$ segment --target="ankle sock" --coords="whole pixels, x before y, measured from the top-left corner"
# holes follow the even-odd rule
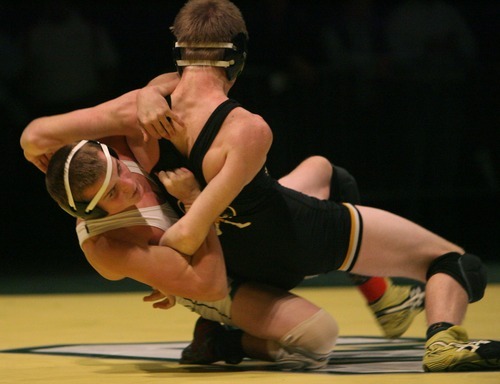
[[[350,273],[350,277],[353,282],[361,292],[369,304],[373,303],[381,298],[384,294],[391,283],[391,279],[380,277],[370,277],[351,274]]]
[[[439,322],[430,325],[427,330],[426,336],[427,340],[437,333],[448,329],[453,326],[455,325],[450,323],[444,322]]]

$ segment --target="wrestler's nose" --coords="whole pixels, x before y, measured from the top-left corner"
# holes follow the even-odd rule
[[[130,193],[135,190],[135,185],[133,180],[131,179],[125,179],[120,181],[120,185],[119,187],[122,193],[126,194]]]

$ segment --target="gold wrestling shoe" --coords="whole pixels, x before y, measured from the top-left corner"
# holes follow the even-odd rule
[[[375,316],[384,334],[388,338],[398,338],[408,329],[416,315],[424,309],[425,299],[424,285],[402,286],[394,285],[389,278],[387,289],[383,296],[375,302],[369,305]]]
[[[500,341],[481,340],[469,341],[467,334],[464,328],[460,326],[453,326],[448,329],[437,333],[426,342],[423,363],[423,369],[427,372],[458,371],[467,371],[500,370]]]

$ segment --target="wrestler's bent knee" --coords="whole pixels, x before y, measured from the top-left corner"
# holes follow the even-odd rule
[[[301,370],[308,370],[321,368],[328,364],[329,357],[336,343],[338,335],[338,327],[337,323],[333,317],[325,311],[321,309],[308,319],[298,325],[281,338],[278,342],[282,349],[276,357],[276,362],[282,369]]]
[[[461,255],[455,252],[451,252],[439,257],[432,262],[427,272],[427,280],[436,273],[445,273],[453,278],[465,289],[468,294],[470,303],[476,302],[483,297],[487,283],[487,277],[486,270],[479,257],[468,253]]]

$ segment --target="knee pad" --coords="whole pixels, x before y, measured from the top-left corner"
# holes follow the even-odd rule
[[[445,273],[452,277],[461,284],[468,294],[470,303],[476,302],[483,297],[487,282],[487,277],[486,270],[478,256],[466,253],[462,255],[452,252],[439,257],[432,262],[427,272],[427,280],[433,275],[437,273]]]
[[[328,359],[330,354],[336,343],[338,332],[338,325],[334,318],[322,309],[308,319],[298,325],[281,338],[278,342],[279,350],[275,352],[275,361],[281,368],[286,369],[300,370],[309,369],[318,369],[328,364]]]
[[[360,196],[358,186],[356,181],[354,177],[345,169],[336,165],[332,165],[333,169],[330,191],[330,196],[329,200],[337,202],[347,202],[353,204],[360,204]]]

